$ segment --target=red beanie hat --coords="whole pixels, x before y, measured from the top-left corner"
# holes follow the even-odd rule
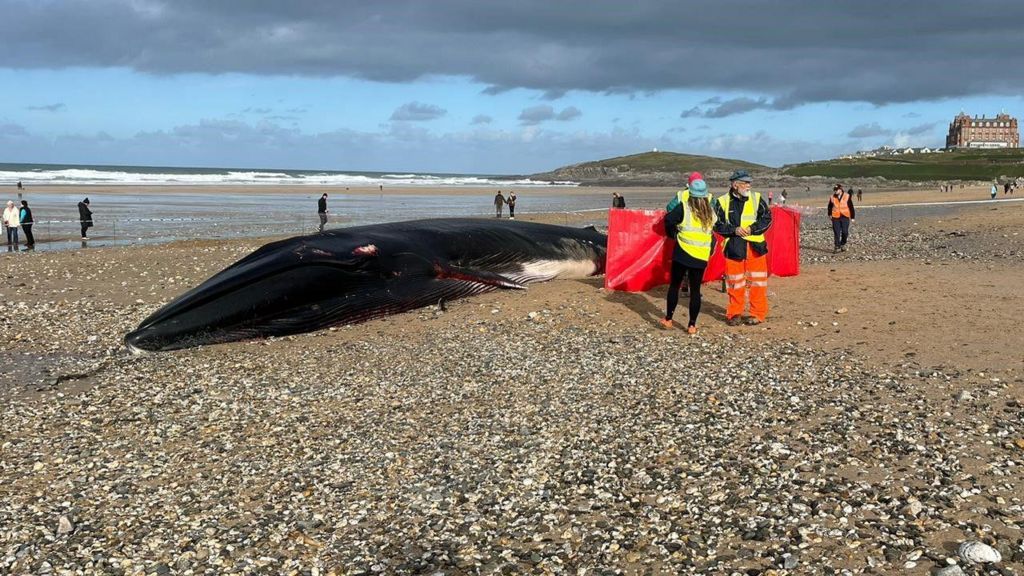
[[[688,181],[688,185],[693,183],[696,180],[703,180],[703,176],[698,172],[694,171],[689,174]]]

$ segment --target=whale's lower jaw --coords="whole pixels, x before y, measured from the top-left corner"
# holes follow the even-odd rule
[[[151,354],[151,351],[145,350],[134,345],[126,340],[126,346],[128,350],[132,355],[137,356],[142,356],[146,355]]]

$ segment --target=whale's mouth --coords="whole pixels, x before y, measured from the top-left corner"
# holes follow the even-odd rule
[[[165,306],[143,321],[136,330],[126,335],[125,340],[130,349],[145,351],[163,351],[250,338],[291,334],[319,329],[342,321],[357,304],[366,304],[358,295],[370,293],[381,287],[382,278],[373,255],[346,254],[347,258],[340,258],[322,249],[306,245],[282,245],[278,243],[267,246],[241,260]]]

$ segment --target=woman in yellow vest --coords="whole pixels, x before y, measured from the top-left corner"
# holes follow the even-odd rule
[[[680,288],[685,278],[689,289],[689,316],[687,332],[692,335],[697,333],[696,323],[701,307],[701,286],[704,274],[713,246],[714,213],[709,200],[707,185],[703,179],[690,181],[688,188],[678,192],[676,197],[669,205],[665,220],[666,234],[675,240],[667,302],[666,317],[660,321],[663,327],[670,330],[673,326],[673,315],[678,302]]]

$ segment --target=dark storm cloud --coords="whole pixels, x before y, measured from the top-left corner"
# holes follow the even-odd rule
[[[893,131],[882,127],[876,122],[859,125],[852,129],[847,135],[849,137],[858,139],[892,135]]]
[[[65,103],[53,103],[55,104],[28,106],[27,109],[33,111],[56,112],[65,109]]]
[[[101,0],[86,2],[0,0],[5,32],[0,37],[0,68],[124,67],[154,74],[194,72],[356,77],[379,81],[408,82],[431,76],[464,76],[489,86],[484,92],[497,93],[513,88],[531,88],[552,96],[568,89],[617,94],[683,88],[752,93],[769,98],[773,108],[792,107],[806,102],[861,101],[879,104],[992,93],[1015,94],[1024,89],[1024,76],[1012,72],[1024,58],[1024,43],[997,40],[1018,37],[1024,2],[997,0],[875,3],[856,0],[763,2],[759,0],[638,1],[626,9],[613,0],[550,2],[543,0],[498,3],[461,0],[370,2],[322,0],[275,2],[268,0]],[[740,13],[742,33],[725,35],[735,28]]]
[[[447,111],[439,106],[414,102],[409,102],[401,106],[394,111],[389,119],[392,121],[427,121],[436,119],[445,115]]]

